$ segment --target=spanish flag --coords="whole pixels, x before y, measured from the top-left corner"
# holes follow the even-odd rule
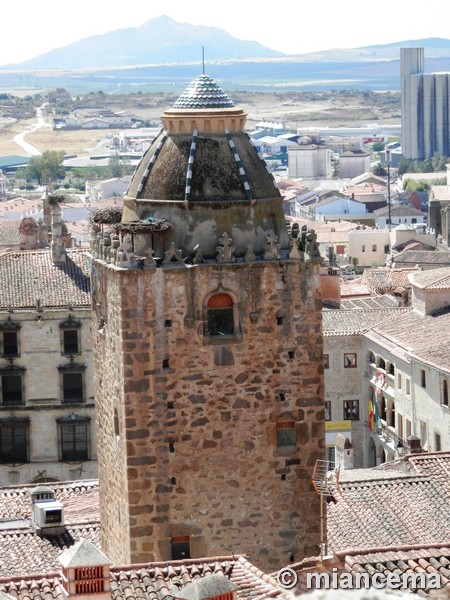
[[[369,413],[368,418],[370,431],[372,431],[377,428],[378,428],[379,417],[377,401],[375,400],[369,399]]]
[[[374,405],[372,399],[369,399],[369,414],[368,416],[369,426],[371,433],[374,429],[375,413]]]

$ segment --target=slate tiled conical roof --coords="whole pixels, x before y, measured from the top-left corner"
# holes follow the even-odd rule
[[[235,106],[234,102],[231,99],[209,75],[202,74],[193,81],[179,97],[173,106],[174,109],[201,109],[224,108],[231,108]]]

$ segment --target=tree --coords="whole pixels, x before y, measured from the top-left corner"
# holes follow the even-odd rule
[[[387,171],[381,163],[382,162],[379,162],[375,164],[372,170],[373,174],[377,176],[385,176],[387,173]]]
[[[46,151],[41,155],[31,157],[25,171],[25,179],[38,179],[39,184],[46,183],[50,181],[58,181],[65,178],[65,169],[62,165],[65,153],[62,149],[61,151]]]
[[[374,142],[372,148],[373,152],[381,152],[384,150],[385,146],[384,142]]]
[[[119,154],[116,153],[110,157],[108,162],[108,166],[111,172],[111,176],[115,178],[121,178],[129,172],[130,168],[130,164],[128,160],[121,158]]]
[[[402,157],[399,163],[398,168],[398,173],[400,176],[408,172],[414,172],[413,167],[414,162],[410,159],[406,159],[405,157]]]
[[[418,172],[421,173],[430,173],[434,172],[433,164],[431,159],[426,159],[418,163]]]
[[[417,192],[419,192],[428,191],[430,187],[429,183],[425,181],[418,181],[407,178],[403,183],[403,187],[404,191]]]

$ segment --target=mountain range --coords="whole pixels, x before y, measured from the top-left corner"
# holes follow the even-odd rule
[[[5,65],[1,69],[40,70],[55,70],[98,69],[142,65],[195,63],[200,64],[204,51],[206,61],[282,59],[287,57],[281,52],[268,48],[257,42],[240,40],[217,28],[179,23],[167,16],[162,16],[150,20],[140,26],[121,29],[100,35],[87,37],[69,45],[51,51],[21,63]],[[290,58],[303,62],[327,61],[342,62],[391,60],[399,58],[399,48],[403,46],[421,46],[425,48],[427,58],[450,57],[450,39],[429,38],[425,40],[411,40],[389,44],[347,49],[333,49],[300,55],[296,55]]]
[[[165,15],[148,21],[139,27],[124,28],[101,35],[91,36],[61,48],[56,49],[19,64],[0,66],[0,89],[26,88],[40,90],[58,87],[66,87],[76,94],[99,90],[110,92],[120,89],[124,93],[135,91],[181,91],[202,71],[202,67],[226,89],[238,89],[256,91],[293,91],[364,89],[375,91],[398,91],[400,87],[400,47],[423,47],[425,51],[425,72],[450,72],[450,39],[430,38],[354,48],[335,48],[318,52],[289,56],[255,42],[240,40],[220,29],[179,23]]]
[[[187,62],[195,61],[200,62],[202,58],[202,48],[204,46],[208,60],[226,59],[271,58],[283,56],[281,52],[269,49],[256,42],[239,40],[222,30],[217,28],[179,23],[167,16],[162,16],[150,20],[138,27],[131,27],[117,30],[104,34],[87,37],[69,45],[51,51],[19,64],[20,69],[42,70],[57,69],[104,68],[104,67]],[[18,65],[7,65],[8,69]]]

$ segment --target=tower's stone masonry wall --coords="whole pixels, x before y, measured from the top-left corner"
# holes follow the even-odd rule
[[[97,413],[103,549],[116,563],[171,559],[171,538],[190,535],[192,557],[245,553],[261,568],[274,568],[317,552],[320,539],[320,501],[310,482],[316,459],[324,459],[324,428],[321,303],[318,266],[292,261],[282,261],[133,270],[118,269],[96,261],[94,267],[94,359],[98,382]],[[228,293],[235,302],[236,335],[231,339],[211,338],[205,334],[207,298],[218,292]],[[295,422],[296,447],[276,448],[276,422]]]

